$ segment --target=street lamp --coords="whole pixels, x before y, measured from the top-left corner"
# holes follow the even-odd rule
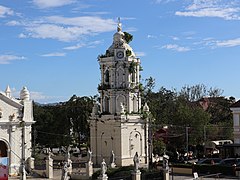
[[[26,180],[26,176],[25,165],[25,122],[23,119],[20,123],[20,127],[22,127],[22,133],[21,137],[22,141],[22,150],[21,165],[21,173],[20,180]]]
[[[187,162],[188,160],[188,150],[189,138],[188,131],[190,127],[186,127],[186,144],[187,158]]]

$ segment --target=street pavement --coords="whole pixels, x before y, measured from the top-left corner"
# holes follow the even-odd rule
[[[170,174],[169,180],[192,180],[194,179],[193,176],[187,175],[174,174]],[[204,177],[200,177],[197,179],[208,180],[229,180],[240,179],[240,178],[236,177],[206,177],[202,176]],[[55,169],[54,172],[54,178],[51,180],[61,180],[61,170],[59,169]],[[40,178],[34,177],[29,177],[28,175],[27,180],[45,180],[49,178],[44,178],[38,177]],[[19,177],[9,177],[9,180],[20,179]]]

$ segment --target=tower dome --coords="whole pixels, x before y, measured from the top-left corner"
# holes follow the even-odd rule
[[[122,32],[122,26],[120,22],[120,18],[118,24],[117,28],[117,32],[113,35],[113,41],[112,45],[108,48],[108,52],[111,54],[114,54],[114,50],[117,49],[124,49],[130,51],[131,51],[131,56],[134,56],[135,58],[135,54],[133,50],[127,42],[126,42],[125,38],[125,34],[126,33]]]
[[[20,93],[20,99],[23,100],[29,100],[30,98],[30,94],[27,88],[25,87],[24,86]]]

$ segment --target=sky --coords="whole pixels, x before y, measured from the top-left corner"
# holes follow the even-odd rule
[[[6,86],[10,86],[13,96],[18,98],[20,91],[24,85],[29,89],[32,100],[41,103],[55,103],[69,100],[72,95],[83,96],[93,96],[97,94],[97,87],[100,82],[100,72],[97,57],[105,52],[112,43],[114,34],[117,29],[118,17],[120,17],[123,31],[127,31],[133,35],[133,40],[130,44],[136,54],[141,60],[142,71],[141,76],[143,80],[150,77],[154,78],[156,83],[154,91],[158,91],[162,87],[179,90],[184,86],[191,86],[199,84],[203,84],[209,88],[217,88],[223,90],[223,95],[227,97],[232,96],[240,99],[240,83],[238,79],[240,75],[240,62],[239,58],[240,50],[240,0],[234,0],[123,0],[119,1],[113,0],[0,0],[0,7],[0,85],[0,90],[5,92]]]

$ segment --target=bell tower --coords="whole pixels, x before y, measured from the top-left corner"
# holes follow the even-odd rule
[[[94,163],[99,164],[104,158],[108,163],[112,151],[116,154],[116,164],[119,166],[126,166],[133,163],[132,159],[137,151],[142,159],[146,159],[141,162],[147,163],[147,158],[148,150],[147,146],[148,130],[148,124],[147,119],[143,119],[142,113],[140,87],[140,59],[137,58],[132,48],[128,44],[130,35],[122,31],[120,20],[118,20],[117,31],[113,36],[113,44],[108,48],[104,54],[98,56],[98,60],[100,67],[101,77],[101,81],[97,88],[100,95],[100,102],[94,105],[90,120],[90,137],[91,149],[93,153],[93,159]]]
[[[120,114],[122,109],[121,108],[122,105],[124,108],[125,112],[130,113],[139,113],[141,106],[141,99],[139,89],[139,75],[140,59],[136,57],[132,49],[127,42],[125,34],[122,32],[121,23],[118,23],[117,31],[114,35],[112,45],[107,49],[105,54],[98,57],[101,73],[101,82],[98,87],[98,90],[100,94],[101,103],[102,107],[101,112],[108,114]]]

